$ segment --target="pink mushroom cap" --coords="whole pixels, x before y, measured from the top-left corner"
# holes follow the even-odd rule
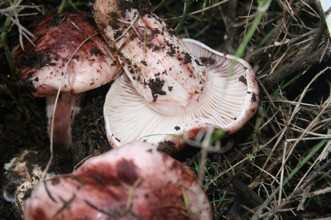
[[[33,44],[25,44],[25,49],[17,48],[15,52],[15,56],[17,61],[17,66],[20,71],[21,82],[29,88],[34,96],[47,98],[48,131],[50,135],[52,125],[51,121],[54,111],[54,143],[61,145],[71,145],[72,140],[71,127],[75,116],[79,111],[79,94],[99,87],[115,79],[117,75],[121,72],[120,66],[112,60],[108,47],[99,34],[95,25],[90,20],[87,14],[82,12],[75,13],[66,13],[59,15],[51,15],[45,17],[35,25],[32,31],[35,36]],[[56,103],[56,96],[59,89],[61,93]]]
[[[35,36],[34,45],[27,43],[23,51],[21,48],[16,49],[15,54],[17,62],[17,66],[20,71],[21,80],[32,85],[34,95],[42,97],[56,94],[59,87],[61,91],[76,94],[94,89],[109,82],[115,78],[120,71],[120,67],[112,59],[107,45],[100,36],[94,24],[91,22],[86,13],[80,12],[78,13],[65,13],[61,15],[52,15],[44,17],[33,29],[32,32]]]
[[[134,142],[117,149],[89,159],[71,174],[53,177],[39,184],[33,191],[30,197],[26,200],[24,214],[26,220],[70,220],[83,219],[87,220],[130,219],[142,219],[146,220],[159,219],[195,219],[207,220],[212,218],[209,204],[205,194],[200,187],[196,177],[189,168],[165,154],[161,153],[151,144],[139,142]]]

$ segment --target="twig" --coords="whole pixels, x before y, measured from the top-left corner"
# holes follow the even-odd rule
[[[326,187],[326,188],[314,191],[308,194],[307,197],[312,197],[325,194],[327,193],[331,193],[331,187]]]
[[[139,17],[140,17],[138,12],[136,12],[134,17],[132,21],[133,22],[130,22],[129,26],[124,30],[120,36],[115,39],[115,42],[119,41],[119,40],[125,36],[130,30],[132,27],[133,29],[134,24],[138,21]]]

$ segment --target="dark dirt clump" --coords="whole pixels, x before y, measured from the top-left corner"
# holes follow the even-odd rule
[[[166,95],[166,93],[167,92],[163,91],[163,86],[165,82],[159,78],[154,78],[156,79],[150,79],[147,84],[149,87],[152,93],[153,99],[153,101],[156,101],[159,94],[160,95]]]

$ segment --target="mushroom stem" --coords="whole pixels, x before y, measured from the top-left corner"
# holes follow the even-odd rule
[[[69,93],[61,93],[56,103],[56,96],[47,97],[47,105],[46,110],[47,108],[48,126],[48,133],[50,138],[52,138],[51,132],[53,127],[53,140],[54,144],[58,145],[69,146],[72,144],[72,129],[71,127],[73,122],[76,115],[79,111],[79,106],[80,96]],[[52,125],[52,117],[54,113],[54,121]]]

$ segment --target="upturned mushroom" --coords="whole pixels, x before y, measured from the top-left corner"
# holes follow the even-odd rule
[[[258,88],[253,71],[248,63],[241,59],[220,53],[197,41],[190,39],[181,40],[169,32],[164,22],[155,15],[147,14],[141,15],[139,11],[127,5],[123,6],[117,1],[97,0],[95,4],[95,15],[97,23],[102,30],[108,44],[113,47],[119,61],[122,65],[125,73],[113,85],[108,93],[104,107],[104,113],[107,135],[110,142],[116,147],[137,139],[154,143],[170,140],[174,140],[173,135],[187,134],[192,137],[201,129],[210,126],[221,128],[231,134],[235,132],[245,124],[256,112],[258,100]],[[108,8],[101,4],[111,4],[117,11],[105,12]]]
[[[89,159],[71,174],[53,177],[41,183],[35,188],[25,204],[24,216],[26,220],[63,220],[84,219],[88,220],[125,219],[142,219],[146,220],[159,219],[177,219],[206,220],[211,219],[211,209],[205,194],[200,187],[196,177],[189,168],[165,154],[158,152],[154,146],[147,143],[135,142],[95,157]]]
[[[162,114],[169,115],[176,115],[180,112],[184,112],[198,101],[207,78],[206,70],[190,55],[188,50],[179,39],[168,31],[166,25],[160,18],[153,14],[148,14],[140,15],[141,12],[131,6],[120,1],[111,0],[109,1],[100,0],[95,3],[95,15],[97,23],[104,35],[109,46],[113,47],[114,55],[122,65],[123,70],[138,94],[142,96],[153,110]],[[105,2],[112,2],[109,11],[112,17],[105,18],[101,18],[105,8]],[[107,23],[111,24],[104,27]]]
[[[50,133],[51,121],[51,117],[55,107],[54,128],[54,143],[66,145],[70,145],[72,140],[71,135],[71,125],[79,109],[79,105],[80,93],[94,89],[113,80],[120,71],[120,67],[112,60],[107,46],[103,40],[99,35],[95,26],[84,12],[77,13],[65,13],[61,15],[49,16],[45,17],[34,27],[33,32],[35,36],[34,45],[30,44],[25,45],[25,49],[17,48],[15,54],[22,84],[27,86],[32,89],[33,95],[37,97],[46,97],[47,101],[48,130]],[[56,106],[56,95],[59,89],[61,91]]]

